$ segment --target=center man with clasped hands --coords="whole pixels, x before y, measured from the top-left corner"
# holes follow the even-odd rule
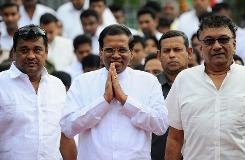
[[[72,137],[79,134],[78,160],[86,159],[87,160],[117,160],[121,159],[130,160],[150,160],[151,136],[152,132],[158,135],[164,134],[168,126],[167,113],[160,85],[156,77],[148,73],[131,69],[127,67],[132,57],[131,49],[132,33],[124,26],[115,24],[107,27],[101,32],[99,39],[100,51],[100,55],[105,67],[98,70],[83,74],[75,79],[68,93],[66,104],[66,113],[60,123],[64,134],[68,137]]]

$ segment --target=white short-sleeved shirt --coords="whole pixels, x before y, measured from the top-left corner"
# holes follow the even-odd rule
[[[134,70],[129,67],[117,76],[123,90],[128,96],[126,103],[122,106],[115,98],[109,105],[103,96],[108,72],[105,68],[83,74],[74,80],[68,94],[66,104],[66,116],[63,117],[60,123],[63,131],[68,137],[72,137],[79,133],[78,156],[78,160],[96,160],[100,159],[107,160],[150,160],[151,137],[152,131],[158,135],[164,134],[168,126],[167,117],[167,110],[165,107],[164,100],[161,89],[161,86],[156,77],[148,73]]]
[[[240,160],[245,159],[245,82],[245,67],[233,63],[230,70],[224,80],[219,90],[218,91],[209,76],[204,72],[205,68],[203,64],[183,71],[176,78],[166,99],[166,103],[169,113],[169,125],[177,129],[184,131],[184,144],[182,150],[184,160]]]
[[[0,160],[56,160],[60,158],[60,154],[59,150],[61,130],[59,123],[62,114],[66,93],[65,87],[59,79],[47,73],[46,70],[43,71],[37,94],[32,85],[27,75],[23,73],[12,64],[11,68],[8,70],[0,73]]]

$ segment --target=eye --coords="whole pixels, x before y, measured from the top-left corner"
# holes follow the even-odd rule
[[[208,39],[204,39],[203,41],[205,45],[211,45],[215,43],[215,39],[211,38],[206,38]]]
[[[129,52],[129,49],[125,48],[120,48],[118,49],[119,53],[120,53],[124,54]]]
[[[176,52],[180,52],[184,49],[180,48],[174,48],[174,51]]]
[[[220,37],[222,38],[218,38],[218,42],[222,44],[227,44],[229,42],[230,38],[228,37]]]
[[[107,53],[113,53],[113,48],[104,48],[104,52]]]
[[[23,54],[26,54],[30,51],[26,48],[22,48],[21,50],[20,48],[20,52]]]
[[[39,48],[35,48],[34,51],[34,53],[39,54],[41,53],[39,52],[43,51]]]

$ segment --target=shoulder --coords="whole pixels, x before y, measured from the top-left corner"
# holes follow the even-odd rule
[[[65,3],[62,5],[57,9],[57,12],[61,14],[61,12],[64,12],[65,10],[65,12],[69,10],[72,6],[71,2],[66,2],[68,3]]]
[[[135,70],[129,67],[128,66],[128,70],[129,72],[131,77],[136,81],[144,83],[144,82],[148,83],[146,82],[152,82],[157,81],[158,83],[158,81],[157,77],[147,72],[138,70]]]
[[[104,75],[104,72],[105,68],[103,68],[93,71],[87,72],[80,75],[75,78],[73,83],[77,83],[82,84],[81,82],[83,82],[84,85],[84,82],[94,82],[92,81],[100,79],[101,75]]]
[[[0,72],[0,85],[4,84],[3,85],[5,84],[6,86],[6,84],[9,80],[10,79],[9,74],[9,70],[4,71]]]
[[[65,87],[61,80],[58,78],[52,75],[48,74],[47,78],[48,84],[49,82],[52,86],[61,87]]]
[[[69,39],[61,36],[56,36],[55,40],[60,43],[72,45],[72,40]]]
[[[51,8],[41,4],[37,4],[37,8],[39,11],[48,12],[53,14],[57,13]]]

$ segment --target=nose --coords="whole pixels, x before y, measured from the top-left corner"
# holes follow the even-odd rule
[[[27,55],[27,59],[34,59],[35,58],[35,54],[31,49]]]
[[[175,57],[175,52],[172,50],[170,50],[169,57]]]
[[[216,50],[222,48],[222,47],[218,41],[219,40],[215,40],[214,44],[213,45],[213,49]]]

